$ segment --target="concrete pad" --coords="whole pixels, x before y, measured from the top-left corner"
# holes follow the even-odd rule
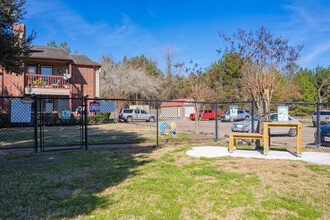
[[[263,151],[252,150],[242,149],[238,149],[233,153],[229,153],[228,148],[226,147],[202,146],[204,147],[194,147],[190,150],[186,152],[187,155],[195,157],[208,157],[206,158],[219,157],[229,156],[236,157],[252,158],[269,159],[275,159],[294,160],[305,161],[311,163],[327,165],[330,165],[330,153],[310,152],[303,152],[301,157],[297,157],[296,153],[285,151],[269,151],[268,155],[263,155]]]

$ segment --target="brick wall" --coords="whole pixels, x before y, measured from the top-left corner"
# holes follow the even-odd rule
[[[24,94],[24,75],[20,75],[16,76],[16,74],[8,74],[4,73],[3,75],[0,75],[0,96],[23,96]],[[10,112],[10,103],[9,99],[0,99],[0,113],[9,112]]]
[[[90,99],[95,97],[95,72],[93,67],[91,66],[80,66],[72,65],[72,77],[70,81],[71,95],[72,98],[80,98],[80,97],[88,95]],[[76,100],[72,100],[72,105],[71,107],[73,111],[77,108],[76,107],[81,105],[81,101]]]

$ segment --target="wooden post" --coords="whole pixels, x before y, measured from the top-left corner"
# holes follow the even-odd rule
[[[264,150],[264,155],[267,155],[269,151],[269,132],[268,125],[267,123],[263,123],[263,134]]]
[[[234,146],[234,140],[233,135],[230,135],[229,140],[229,152],[232,153],[233,153],[233,147],[234,149],[233,144]]]
[[[299,123],[297,127],[297,156],[300,157],[302,156],[302,125]]]

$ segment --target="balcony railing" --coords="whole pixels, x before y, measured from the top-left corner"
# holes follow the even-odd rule
[[[64,80],[63,76],[44,75],[36,74],[25,74],[25,86],[28,88],[43,88],[62,89],[67,89],[69,88],[68,81],[66,80]]]

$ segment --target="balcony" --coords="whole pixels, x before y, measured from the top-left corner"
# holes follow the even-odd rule
[[[32,74],[25,74],[25,94],[29,94],[50,95],[69,95],[69,85],[67,80],[64,80],[63,76],[48,75]]]

